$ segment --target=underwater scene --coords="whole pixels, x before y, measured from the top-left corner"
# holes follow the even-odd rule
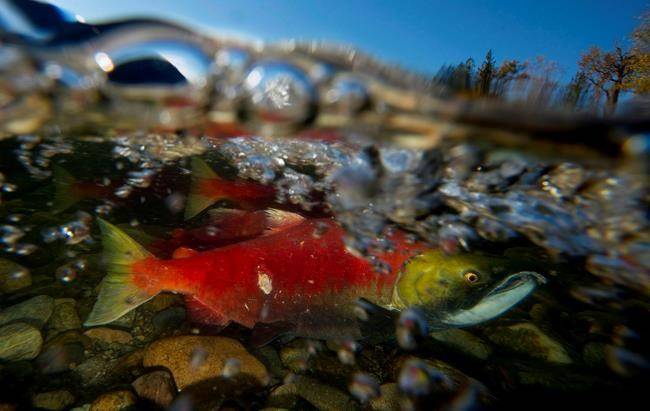
[[[53,4],[29,0],[0,0],[0,411],[29,410],[369,410],[373,411],[546,409],[577,404],[588,410],[630,409],[646,402],[650,370],[650,229],[649,221],[650,85],[650,13],[640,6],[629,40],[610,49],[594,47],[583,52],[574,77],[556,76],[549,61],[497,60],[489,50],[484,61],[430,67],[430,76],[404,62],[385,61],[350,46],[315,39],[269,40],[216,32],[156,15],[88,21]]]

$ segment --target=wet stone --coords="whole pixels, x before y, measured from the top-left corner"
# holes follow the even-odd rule
[[[129,390],[119,390],[114,392],[105,393],[96,398],[90,407],[90,411],[116,411],[129,409],[135,405],[137,400],[135,395]]]
[[[442,344],[469,356],[484,360],[490,356],[492,352],[492,347],[481,339],[464,330],[458,329],[449,329],[447,330],[437,331],[430,334],[431,337]]]
[[[223,337],[185,336],[177,336],[159,340],[151,344],[144,353],[143,363],[144,367],[156,367],[161,366],[170,370],[178,388],[182,389],[187,386],[202,380],[221,376],[223,370],[229,359],[239,360],[241,373],[253,376],[260,385],[265,385],[268,381],[268,373],[263,364],[249,353],[238,341]]]
[[[371,411],[397,411],[401,410],[401,401],[399,388],[397,383],[387,383],[380,386],[380,397],[370,400],[369,407]]]
[[[275,349],[269,345],[264,346],[257,349],[252,353],[265,365],[271,376],[278,378],[283,378],[287,372],[283,365],[279,355]]]
[[[108,382],[112,378],[111,371],[115,362],[104,358],[98,355],[88,359],[74,369],[75,373],[80,377],[82,385],[87,386],[97,386]]]
[[[84,335],[92,339],[93,340],[97,340],[106,343],[110,343],[129,344],[132,340],[131,334],[125,331],[106,327],[99,327],[97,328],[93,328],[84,332]]]
[[[40,331],[32,325],[21,323],[13,323],[0,328],[0,360],[11,361],[30,360],[38,356],[42,346],[43,340]]]
[[[28,287],[33,284],[31,274],[28,269],[8,259],[0,258],[0,293],[10,293]]]
[[[155,371],[144,375],[133,381],[132,385],[135,391],[140,398],[148,400],[162,407],[168,407],[171,403],[173,401],[176,390],[172,376],[166,371]]]
[[[85,360],[85,342],[83,337],[76,331],[69,331],[58,335],[47,342],[40,353],[35,362],[42,374],[50,374],[64,372],[74,368]]]
[[[56,411],[65,409],[74,403],[75,399],[73,395],[68,390],[56,390],[58,391],[53,391],[36,394],[32,399],[32,405],[36,408]]]
[[[326,411],[333,410],[356,410],[360,409],[358,403],[354,401],[350,395],[338,389],[322,383],[312,378],[303,376],[295,376],[290,382],[279,387],[270,394],[267,406],[284,408],[295,400],[295,397],[300,397],[318,409]]]
[[[493,343],[518,353],[542,360],[547,362],[559,364],[568,364],[572,363],[571,358],[567,352],[561,344],[544,333],[535,325],[531,323],[521,323],[516,325],[492,328],[486,329],[486,335]]]
[[[7,308],[0,312],[0,326],[18,320],[32,324],[37,327],[40,328],[48,321],[54,309],[54,300],[52,297],[41,295],[42,296],[37,296]]]
[[[182,307],[170,307],[157,313],[154,316],[152,320],[155,329],[159,332],[169,329],[176,328],[182,324],[186,317],[186,310]]]
[[[66,331],[81,328],[82,325],[76,310],[76,303],[74,299],[58,299],[54,301],[54,309],[49,321],[49,327],[56,332]]]

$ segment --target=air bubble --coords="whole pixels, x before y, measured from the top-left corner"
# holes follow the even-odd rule
[[[378,380],[374,377],[366,373],[357,372],[353,375],[352,380],[348,388],[351,394],[363,404],[367,403],[371,400],[379,397],[381,393]]]
[[[72,266],[67,264],[62,266],[56,269],[55,275],[56,279],[60,282],[66,284],[73,282],[77,276],[77,270]]]
[[[224,378],[232,378],[239,374],[241,370],[241,361],[236,358],[229,358],[225,360],[223,368],[221,374]]]
[[[414,350],[417,346],[418,340],[428,335],[428,324],[424,315],[418,308],[410,307],[401,312],[396,327],[396,336],[399,346],[406,350]]]
[[[197,347],[192,350],[190,357],[190,367],[195,368],[199,368],[204,364],[208,357],[208,353],[206,349],[202,347]]]
[[[243,88],[246,94],[245,103],[247,114],[255,121],[263,123],[294,126],[304,123],[312,117],[316,101],[316,92],[311,82],[304,72],[297,67],[283,62],[268,61],[255,64],[248,73],[243,83]]]

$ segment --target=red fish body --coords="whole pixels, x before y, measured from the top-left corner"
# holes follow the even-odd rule
[[[288,322],[295,325],[294,334],[314,336],[321,332],[327,335],[327,318],[337,319],[337,328],[341,321],[349,320],[353,304],[361,297],[386,306],[390,301],[392,288],[396,280],[398,270],[406,260],[423,249],[422,245],[410,244],[400,235],[395,235],[396,251],[383,254],[377,257],[390,265],[391,273],[379,275],[368,261],[349,252],[343,242],[344,231],[332,219],[310,219],[274,234],[256,238],[205,252],[181,253],[187,257],[168,260],[161,260],[135,252],[134,257],[145,256],[126,267],[121,265],[120,272],[128,272],[129,280],[145,300],[162,291],[174,291],[190,296],[202,307],[204,318],[210,318],[212,323],[225,324],[231,320],[252,328],[257,323]],[[99,324],[103,316],[99,313],[88,320],[92,324]],[[111,231],[114,227],[103,222],[103,232]]]
[[[222,246],[264,235],[269,235],[281,229],[298,224],[304,220],[300,215],[275,209],[249,211],[233,209],[216,209],[210,211],[210,218],[208,222],[196,228],[187,229],[179,228],[172,230],[169,239],[155,241],[147,246],[162,255],[171,255],[179,248],[191,248],[197,250],[204,250]]]

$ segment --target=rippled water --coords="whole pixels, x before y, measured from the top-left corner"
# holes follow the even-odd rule
[[[624,406],[642,398],[648,375],[648,294],[650,290],[650,244],[648,235],[647,160],[648,129],[644,119],[622,117],[605,121],[561,112],[546,112],[460,100],[415,75],[379,63],[351,49],[314,44],[255,45],[233,40],[208,38],[166,22],[135,20],[95,26],[71,22],[42,39],[14,35],[5,27],[0,60],[0,409],[326,409],[475,409],[546,408],[575,398],[596,409]],[[331,300],[305,306],[299,323],[248,324],[204,318],[178,294],[164,292],[138,306],[127,298],[131,311],[108,323],[86,323],[111,270],[105,234],[103,243],[98,221],[109,221],[157,257],[167,259],[249,241],[276,227],[278,216],[318,222],[304,242],[330,238],[334,219],[346,232],[339,237],[352,261],[368,261],[378,279],[400,272],[416,275],[422,304],[406,304],[409,290],[338,307],[338,296],[357,292],[352,283],[338,290]],[[454,265],[466,282],[483,281],[485,273],[468,268],[484,257],[495,271],[523,263],[525,276],[481,286],[463,295],[451,288],[440,305],[429,304],[426,298],[455,280],[430,281],[426,270]],[[191,210],[196,178],[206,172],[201,163],[223,183],[255,188],[247,200],[229,194]],[[493,306],[504,303],[496,291],[512,291],[525,282],[534,289],[504,314]],[[234,301],[226,317],[255,305],[255,297],[226,285],[220,290]],[[428,251],[396,268],[381,256],[418,246]],[[256,268],[258,289],[266,295],[274,293],[273,273]],[[262,228],[254,228],[259,215],[266,219]],[[323,261],[337,273],[336,261]]]

